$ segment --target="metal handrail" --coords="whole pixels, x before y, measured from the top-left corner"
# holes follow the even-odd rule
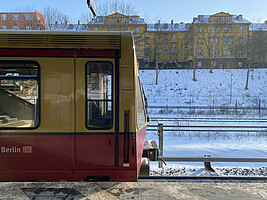
[[[267,157],[158,157],[159,161],[160,160],[171,162],[267,162]]]

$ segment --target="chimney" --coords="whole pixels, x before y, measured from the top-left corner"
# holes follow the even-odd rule
[[[180,22],[180,24],[183,24],[183,22]]]
[[[58,24],[58,21],[56,21],[55,24]]]
[[[65,24],[69,24],[68,20],[67,22],[66,20]]]
[[[81,23],[81,21],[79,19],[78,22],[79,26]]]
[[[160,20],[158,20],[158,24],[160,24]]]
[[[171,24],[173,24],[173,20],[171,20]]]

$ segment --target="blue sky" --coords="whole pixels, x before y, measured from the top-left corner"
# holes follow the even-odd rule
[[[192,18],[200,14],[208,15],[217,13],[221,11],[225,12],[229,12],[231,14],[242,14],[244,18],[248,19],[250,21],[255,22],[256,20],[260,20],[260,22],[267,20],[267,0],[123,0],[126,2],[131,2],[135,8],[138,14],[141,18],[145,18],[149,22],[156,22],[160,18],[164,22],[170,22],[173,18],[174,22],[191,22]],[[81,14],[87,12],[88,8],[85,0],[16,0],[12,0],[6,1],[2,0],[0,12],[9,11],[13,11],[19,8],[31,7],[41,12],[44,6],[49,5],[72,17],[73,20],[76,21],[80,18]],[[98,2],[104,1],[106,0],[98,0]]]

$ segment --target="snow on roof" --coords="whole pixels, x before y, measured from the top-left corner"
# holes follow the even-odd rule
[[[238,23],[243,24],[250,24],[250,22],[242,17],[242,15],[231,15],[232,17],[232,22],[215,22],[216,23],[221,24],[219,23],[224,24]],[[210,17],[214,16],[212,15],[199,15],[198,17],[194,18],[193,23],[196,24],[207,24],[211,23],[210,24],[214,23],[214,22],[210,22]]]
[[[45,26],[45,30],[56,31],[89,31],[88,26],[87,24],[54,24],[50,25],[47,25]]]
[[[179,25],[178,23],[172,24],[163,23],[165,24],[159,24],[155,23],[157,24],[148,24],[147,27],[147,31],[149,32],[166,31],[188,31],[190,26],[190,23],[182,24],[180,23]]]
[[[251,25],[250,23],[249,30],[250,31],[267,31],[267,23],[252,23]]]
[[[89,23],[90,24],[100,25],[101,24],[106,24],[105,19],[106,18],[112,18],[112,16],[99,16],[97,17],[92,19]],[[138,16],[129,16],[129,23],[126,24],[146,24],[144,20],[145,19],[143,19]],[[120,23],[119,21],[118,24],[125,24],[124,20],[122,19]],[[117,18],[121,18],[122,17],[115,17],[117,20]],[[113,22],[112,24],[114,24]],[[123,18],[123,15],[122,16]]]

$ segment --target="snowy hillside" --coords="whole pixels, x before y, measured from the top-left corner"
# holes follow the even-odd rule
[[[164,105],[168,104],[169,106],[174,105],[188,105],[189,103],[196,106],[205,106],[214,104],[218,106],[225,105],[235,105],[236,103],[240,106],[257,106],[261,99],[261,106],[266,108],[267,86],[267,69],[250,69],[249,78],[248,90],[245,90],[247,70],[243,69],[215,69],[210,74],[208,69],[201,69],[196,71],[196,77],[197,81],[192,81],[193,74],[193,70],[160,70],[158,85],[155,84],[155,70],[144,70],[140,71],[140,75],[145,92],[148,99],[149,105]]]

